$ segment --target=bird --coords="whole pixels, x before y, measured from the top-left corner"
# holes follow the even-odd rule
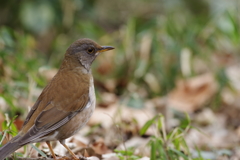
[[[74,160],[80,160],[70,149],[66,144],[65,140],[78,132],[89,120],[95,108],[96,101],[93,77],[91,70],[91,64],[100,53],[114,49],[112,46],[101,46],[92,40],[85,38],[74,41],[66,51],[63,60],[57,73],[56,74],[43,90],[29,112],[19,133],[8,142],[0,148],[0,160],[2,160],[21,147],[27,144],[39,142],[46,142],[47,146],[48,146],[53,158],[56,160],[57,158],[50,143],[52,141],[59,141],[68,151]]]

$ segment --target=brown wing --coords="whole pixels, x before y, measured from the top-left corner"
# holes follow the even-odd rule
[[[43,136],[62,126],[62,125],[66,123],[73,117],[84,109],[89,101],[89,76],[78,76],[70,74],[67,72],[63,73],[58,73],[51,82],[44,90],[29,113],[25,122],[21,133],[24,134],[21,138],[20,143],[23,145],[27,143],[33,142],[37,140],[38,138]]]
[[[34,105],[29,112],[26,118],[22,127],[23,128],[27,123],[31,117],[34,112],[37,108],[40,102],[40,100],[37,100]]]

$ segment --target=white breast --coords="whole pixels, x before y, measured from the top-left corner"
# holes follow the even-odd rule
[[[96,97],[95,96],[95,91],[93,82],[93,78],[91,77],[90,81],[89,94],[89,98],[90,98],[88,103],[87,104],[85,108],[86,109],[92,106],[93,107],[95,108]]]

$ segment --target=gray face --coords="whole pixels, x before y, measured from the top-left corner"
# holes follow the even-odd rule
[[[89,39],[81,39],[76,41],[68,48],[67,53],[72,56],[76,57],[79,61],[85,68],[89,70],[92,63],[97,56],[103,49],[105,47],[102,47],[93,41]]]
[[[99,53],[110,50],[114,49],[114,47],[108,46],[101,46],[99,45],[95,42],[89,39],[83,38],[85,39],[80,39],[76,41],[68,48],[66,53],[67,55],[78,59],[79,62],[88,70],[89,70],[91,65],[94,60],[98,55]]]
[[[77,51],[77,55],[78,59],[83,66],[87,69],[89,70],[92,63],[99,53],[98,47],[97,49],[95,46],[91,45],[86,44],[88,45],[83,45],[79,47],[78,48],[79,51]]]

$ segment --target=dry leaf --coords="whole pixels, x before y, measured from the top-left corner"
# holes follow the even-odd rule
[[[188,146],[194,148],[197,144],[198,148],[201,148],[209,149],[216,148],[230,148],[234,146],[238,145],[239,139],[239,138],[236,133],[232,131],[227,129],[226,126],[228,126],[225,115],[223,114],[215,114],[214,119],[215,122],[209,123],[204,126],[194,126],[199,129],[191,129],[187,134],[185,137],[186,143],[187,141]],[[199,117],[204,114],[200,112],[199,114]],[[209,116],[213,116],[210,113]]]
[[[22,128],[24,121],[23,120],[19,118],[19,115],[14,121],[15,126],[17,127],[18,131]],[[1,121],[0,123],[1,125]]]
[[[226,70],[226,74],[232,87],[230,88],[224,88],[222,92],[221,93],[222,98],[225,103],[230,106],[234,106],[235,107],[240,108],[240,75],[239,73],[240,69],[240,65],[235,65],[228,67]]]
[[[103,139],[101,137],[100,139],[93,143],[91,146],[96,153],[101,154],[111,153],[111,152],[110,148],[109,150],[105,143]]]
[[[133,137],[130,139],[123,143],[125,144],[120,144],[117,148],[117,150],[125,150],[129,148],[135,148],[135,153],[133,154],[138,155],[148,155],[146,156],[150,155],[150,147],[146,145],[149,143],[150,139],[150,138],[134,137]]]
[[[217,119],[215,113],[211,110],[212,109],[207,108],[203,109],[200,113],[195,116],[194,121],[199,124],[203,126],[206,126],[212,124],[217,123]]]
[[[103,154],[102,157],[104,160],[119,160],[119,158],[118,158],[116,153],[109,153],[107,154]]]
[[[108,128],[116,121],[118,120],[121,121],[130,121],[130,122],[134,119],[136,120],[140,128],[150,119],[154,116],[154,112],[150,109],[148,108],[140,109],[136,109],[132,108],[116,103],[111,105],[107,108],[101,108],[97,107],[94,112],[93,115],[90,120],[89,123],[91,125],[99,124],[100,123],[103,127]],[[117,120],[115,119],[118,118]]]
[[[213,75],[211,74],[205,74],[186,80],[182,80],[178,81],[175,89],[171,92],[170,93],[168,97],[168,106],[172,107],[178,110],[188,112],[192,112],[202,107],[216,92],[218,87]]]

